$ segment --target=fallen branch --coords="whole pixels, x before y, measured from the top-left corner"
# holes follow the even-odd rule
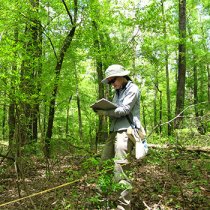
[[[206,147],[194,146],[178,146],[167,144],[162,145],[158,144],[148,144],[148,147],[151,148],[166,149],[179,149],[188,151],[199,152],[203,152],[210,153],[210,147]]]
[[[8,152],[6,155],[0,154],[0,156],[2,159],[0,163],[1,165],[3,163],[4,159],[8,159],[13,161],[14,163],[15,159],[12,157],[8,156]]]
[[[176,116],[172,119],[166,122],[159,124],[154,127],[153,128],[151,132],[150,132],[148,136],[147,134],[147,137],[151,136],[154,131],[155,131],[157,127],[164,126],[162,125],[169,124],[171,127],[171,123],[176,119],[180,117],[181,117],[182,113],[188,109],[188,108],[199,105],[200,104],[205,104],[209,102],[207,101],[203,101],[205,102],[201,102],[196,104],[192,104],[188,106],[183,110]]]

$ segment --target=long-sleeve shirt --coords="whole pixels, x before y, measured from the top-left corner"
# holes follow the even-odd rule
[[[116,92],[113,99],[113,103],[117,104],[118,106],[116,109],[107,111],[107,115],[110,116],[111,120],[111,124],[110,131],[116,131],[127,130],[127,129],[130,125],[130,123],[127,118],[126,115],[128,115],[131,120],[134,124],[136,128],[140,128],[140,92],[138,86],[133,83],[132,81],[128,81],[128,82],[124,88],[119,90],[116,90]]]

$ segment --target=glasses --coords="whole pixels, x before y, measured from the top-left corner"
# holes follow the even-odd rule
[[[115,77],[109,81],[108,82],[109,85],[115,83],[115,82],[118,77]]]

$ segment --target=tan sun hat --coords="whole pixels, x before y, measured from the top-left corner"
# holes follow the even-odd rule
[[[126,70],[125,69],[123,66],[116,64],[114,64],[110,66],[106,69],[105,73],[105,77],[101,82],[106,84],[107,82],[108,84],[108,80],[107,79],[111,77],[113,77],[124,76],[129,75],[130,71]]]

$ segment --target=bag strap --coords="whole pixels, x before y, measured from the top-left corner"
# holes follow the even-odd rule
[[[132,128],[135,128],[135,126],[133,122],[134,121],[130,119],[130,114],[128,115],[126,115],[126,117]]]

